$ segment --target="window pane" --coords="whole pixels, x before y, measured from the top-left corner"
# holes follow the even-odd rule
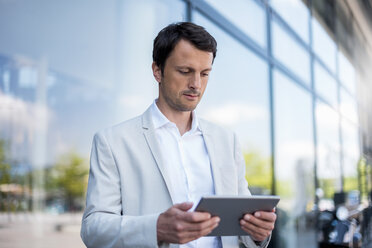
[[[340,103],[340,110],[343,116],[344,116],[353,122],[357,124],[358,122],[357,103],[355,99],[347,92],[342,88],[341,89],[340,94],[340,98],[341,102]]]
[[[243,149],[247,165],[247,177],[252,193],[268,193],[271,186],[269,116],[268,81],[268,65],[209,21],[195,11],[194,18],[195,22],[205,27],[216,39],[218,43],[218,51],[205,95],[198,109],[200,115],[207,119],[228,127],[232,130],[236,131]]]
[[[316,54],[327,66],[333,73],[336,73],[336,45],[332,39],[329,36],[325,30],[315,18],[313,16],[312,20],[313,42],[313,49]]]
[[[313,179],[314,175],[314,156],[311,95],[304,91],[278,71],[274,71],[275,127],[275,170],[277,194],[281,195],[281,200],[278,206],[278,218],[277,229],[279,233],[280,240],[283,247],[315,247],[316,243],[314,225],[311,221],[311,213],[314,203],[314,183]],[[302,225],[296,226],[296,223],[303,223]]]
[[[307,43],[309,42],[309,10],[301,0],[271,0],[270,2],[272,6],[279,14],[303,40]]]
[[[147,103],[151,103],[156,93],[156,84],[152,76],[151,65],[152,43],[156,33],[163,27],[171,22],[184,20],[186,11],[184,2],[171,0],[107,1],[37,1],[16,0],[12,1],[0,1],[0,154],[4,151],[11,168],[11,184],[17,185],[17,195],[6,202],[15,211],[25,211],[26,215],[20,214],[17,224],[22,228],[1,229],[2,233],[12,231],[8,242],[20,244],[24,247],[40,247],[40,243],[50,245],[53,239],[53,247],[84,247],[79,235],[82,210],[84,206],[90,150],[94,133],[110,125],[144,111]],[[1,191],[0,198],[0,211],[4,211],[5,206]],[[27,211],[39,212],[37,218],[29,215]],[[25,230],[31,230],[25,239],[18,239],[25,234]],[[73,210],[73,215],[56,215]],[[59,229],[62,223],[63,232],[53,231]],[[53,237],[45,240],[52,230]]]
[[[120,59],[121,65],[117,72],[120,76],[120,81],[116,90],[118,97],[115,117],[117,122],[139,115],[147,108],[158,95],[158,87],[151,70],[152,58],[153,41],[159,31],[167,25],[174,22],[181,21],[185,21],[186,6],[183,1],[161,0],[151,1],[143,0],[137,1],[118,1],[123,2],[122,11],[121,22],[123,26],[122,41],[122,46],[119,51],[121,55]]]
[[[264,9],[252,0],[234,0],[233,2],[229,1],[221,0],[206,0],[209,4],[213,6],[219,12],[223,15],[244,32],[260,45],[263,47],[266,47],[266,17]]]
[[[310,86],[310,57],[308,53],[287,33],[274,21],[272,26],[273,34],[273,53],[274,57],[280,61],[306,83]]]
[[[318,101],[316,105],[316,114],[317,136],[317,174],[321,190],[323,191],[323,196],[319,203],[319,207],[322,209],[332,209],[334,206],[332,199],[335,192],[339,192],[341,190],[340,157],[338,114],[327,105]]]
[[[348,89],[351,94],[355,94],[355,70],[353,66],[349,61],[343,54],[344,53],[340,52],[338,53],[339,71],[339,76],[340,80],[344,86]]]
[[[337,108],[337,101],[338,103],[337,96],[337,85],[336,81],[319,63],[315,62],[314,67],[314,74],[315,88],[318,94],[319,94],[327,101],[333,106]]]
[[[346,120],[343,119],[341,123],[342,132],[343,156],[343,169],[345,177],[344,180],[344,192],[348,192],[352,190],[358,190],[358,182],[357,167],[360,156],[359,139],[359,133],[358,126],[355,125]]]

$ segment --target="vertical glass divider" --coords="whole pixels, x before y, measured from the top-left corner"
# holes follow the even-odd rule
[[[316,117],[316,95],[315,91],[314,62],[313,42],[312,21],[313,16],[312,9],[312,0],[309,0],[309,6],[310,16],[308,21],[309,23],[309,41],[310,63],[310,80],[311,84],[312,104],[313,133],[314,151],[314,174],[315,198],[314,196],[315,202],[314,200],[315,204],[316,211],[318,209],[319,199],[317,194],[317,190],[319,187],[319,183],[317,173],[317,163],[318,159],[317,144],[317,138]]]
[[[268,59],[269,65],[268,75],[269,83],[269,95],[270,117],[270,124],[271,142],[271,146],[270,144],[271,150],[271,168],[272,182],[271,192],[272,194],[276,194],[276,188],[275,165],[275,141],[274,112],[274,105],[273,82],[273,74],[272,43],[271,26],[272,16],[271,9],[267,2],[264,2],[265,6],[267,19],[266,23],[267,33],[267,52],[269,60]]]

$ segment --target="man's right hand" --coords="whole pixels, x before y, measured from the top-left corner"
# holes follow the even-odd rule
[[[215,228],[217,227],[220,220],[219,217],[211,217],[210,213],[194,212],[186,212],[191,208],[194,203],[186,202],[184,203],[176,204],[160,215],[157,221],[157,235],[158,243],[164,242],[168,243],[172,243],[183,244],[199,238],[208,234]]]

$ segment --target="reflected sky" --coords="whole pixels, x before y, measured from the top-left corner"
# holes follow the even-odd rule
[[[0,14],[0,71],[1,101],[11,103],[8,109],[2,106],[0,116],[5,124],[1,127],[2,137],[10,137],[15,144],[24,144],[23,148],[15,145],[14,151],[23,151],[23,157],[31,156],[34,142],[39,133],[47,132],[47,139],[42,141],[48,149],[45,160],[47,164],[52,163],[58,155],[74,148],[88,157],[92,138],[96,131],[140,114],[147,108],[158,95],[158,88],[151,71],[153,39],[160,30],[169,23],[186,20],[186,5],[184,1],[158,0],[119,1],[115,0],[101,1],[93,0],[88,3],[84,1],[50,3],[44,0],[28,1],[1,1]],[[192,15],[195,22],[205,26],[208,31],[216,37],[218,44],[218,52],[206,93],[197,111],[200,116],[230,128],[238,133],[244,150],[257,152],[266,158],[270,158],[270,124],[268,75],[268,62],[261,59],[251,51],[194,10]],[[312,157],[311,116],[308,111],[309,96],[276,70],[274,74],[276,115],[277,153],[279,168],[292,168],[299,157]],[[266,10],[254,1],[237,0],[235,4],[225,1],[206,0],[208,3],[262,47],[266,49],[267,35]],[[310,56],[283,27],[274,20],[272,24],[272,34],[273,56],[310,87]],[[316,112],[319,142],[320,166],[326,166],[330,160],[331,168],[337,167],[339,151],[338,114],[324,104],[317,103]],[[358,126],[357,107],[354,97],[355,89],[355,70],[347,58],[339,50],[338,55],[339,78],[343,86],[340,91],[340,112],[351,125],[343,124],[345,140],[355,140],[347,144],[355,146],[357,137],[349,126]],[[271,0],[270,4],[307,44],[309,40],[309,11],[301,0]],[[313,16],[312,21],[315,54],[336,74],[336,58],[337,46]],[[317,62],[314,66],[316,92],[337,108],[337,83]],[[40,83],[39,66],[44,61],[48,72],[45,92],[38,89]],[[277,173],[280,178],[288,178],[280,169]],[[333,174],[326,169],[321,176],[326,177]],[[350,156],[355,159],[355,148]],[[45,93],[45,101],[39,99]],[[44,102],[40,107],[36,102]],[[297,114],[290,116],[291,110]]]
[[[276,139],[276,157],[278,165],[278,168],[276,172],[279,179],[289,180],[294,178],[294,168],[299,160],[307,160],[311,169],[312,167],[312,160],[314,156],[312,121],[311,96],[300,88],[292,81],[276,70],[274,72],[274,81],[275,117]]]
[[[313,41],[313,49],[316,54],[326,65],[331,71],[331,72],[336,73],[336,52],[337,48],[335,43],[328,34],[325,30],[320,24],[318,20],[314,17],[312,17],[312,21]]]
[[[270,4],[298,35],[307,43],[309,43],[309,19],[310,15],[309,10],[305,5],[302,0],[270,0]]]
[[[119,79],[120,83],[116,89],[117,93],[116,123],[138,115],[142,114],[158,95],[158,90],[157,83],[152,74],[151,63],[152,65],[152,55],[153,41],[159,31],[167,25],[176,22],[186,20],[186,4],[182,1],[177,1],[161,0],[150,2],[146,0],[141,0],[137,1],[123,1],[122,5],[122,29],[126,31],[122,35],[123,48],[118,52],[121,52],[121,70]]]
[[[332,187],[337,191],[341,189],[340,180],[341,173],[340,156],[340,148],[339,141],[340,143],[339,132],[339,119],[338,115],[332,108],[325,104],[321,102],[317,101],[316,105],[316,109],[317,139],[317,167],[318,165],[317,174],[319,179],[335,179],[335,183]]]
[[[0,137],[11,141],[10,154],[18,164],[51,166],[59,156],[73,150],[88,159],[94,132],[143,113],[158,95],[158,88],[151,71],[153,40],[158,32],[169,23],[186,20],[186,2],[181,0],[121,0],[92,1],[0,0]],[[302,87],[277,70],[273,71],[273,96],[275,140],[275,168],[277,193],[281,196],[280,209],[286,211],[285,221],[280,229],[286,243],[283,247],[301,247],[301,237],[306,212],[310,212],[314,201],[314,142],[311,88],[310,55],[285,28],[273,19],[271,25],[274,69],[278,62],[295,75],[309,87]],[[356,71],[314,16],[310,17],[309,11],[302,0],[269,0],[267,8],[273,7],[306,44],[310,44],[309,31],[313,32],[313,51],[332,73],[336,74],[336,57],[338,62],[338,78],[341,82],[339,114],[337,110],[337,85],[335,79],[316,61],[314,65],[315,94],[321,95],[335,109],[317,99],[315,110],[318,165],[317,175],[320,180],[331,179],[333,189],[340,189],[341,161],[346,176],[357,177],[355,165],[360,155],[357,107],[355,96]],[[271,156],[269,62],[262,59],[193,8],[192,13],[193,21],[205,27],[218,41],[218,51],[206,92],[197,110],[199,116],[229,128],[237,133],[244,152],[255,154],[269,168]],[[224,0],[204,0],[267,52],[267,10],[254,0],[237,0],[233,2]],[[40,64],[45,64],[47,75],[40,75]],[[340,118],[341,119],[342,157],[340,149]],[[313,27],[309,30],[309,20]]]
[[[347,92],[342,87],[340,90],[340,111],[342,115],[351,121],[356,124],[358,124],[357,101]]]
[[[203,26],[215,37],[218,43],[218,52],[215,60],[206,92],[198,109],[198,113],[203,117],[228,127],[237,132],[241,143],[245,150],[258,152],[266,157],[270,154],[269,149],[270,147],[268,93],[268,68],[267,64],[224,32],[209,21],[199,14],[195,12],[194,17],[194,21]]]
[[[320,95],[329,103],[334,107],[337,108],[338,104],[337,91],[337,83],[336,81],[319,63],[315,62],[314,67],[314,77],[315,89],[319,95]]]
[[[285,32],[281,26],[274,21],[272,24],[272,34],[273,38],[272,42],[273,52],[274,57],[286,66],[307,84],[310,85],[310,57],[308,53],[297,43],[295,41],[289,34]]]
[[[220,0],[205,0],[230,21],[244,32],[261,46],[265,48],[267,46],[266,43],[267,36],[266,31],[266,15],[264,9],[260,6],[254,1],[250,0],[234,0],[233,5],[230,1]]]
[[[305,91],[292,81],[276,70],[274,72],[274,83],[275,137],[275,170],[277,194],[281,195],[281,200],[278,207],[285,211],[288,218],[287,223],[279,228],[279,234],[285,242],[285,247],[292,248],[299,247],[303,241],[295,224],[299,219],[303,218],[310,210],[314,203],[314,179],[313,181],[314,161],[313,130],[312,125],[312,110],[311,95]]]
[[[339,76],[340,81],[351,94],[355,94],[355,83],[356,79],[355,70],[353,66],[349,61],[344,55],[342,52],[338,52]]]
[[[115,74],[116,66],[115,61],[117,44],[116,27],[116,15],[117,1],[112,0],[104,1],[71,1],[53,2],[42,0],[32,1],[19,0],[15,1],[2,1],[0,9],[0,29],[2,33],[0,37],[0,54],[11,56],[16,56],[20,55],[37,61],[44,57],[46,58],[50,67],[56,69],[60,72],[91,83],[112,87],[115,81]]]
[[[360,157],[360,153],[359,136],[358,126],[348,121],[349,120],[342,119],[341,124],[342,135],[343,161],[343,168],[344,172],[347,177],[352,177],[357,178],[357,164]]]

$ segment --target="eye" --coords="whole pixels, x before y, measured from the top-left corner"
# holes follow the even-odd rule
[[[186,74],[190,72],[187,70],[178,70],[181,74]]]
[[[209,75],[209,73],[202,73],[203,78],[204,77],[208,77]]]

